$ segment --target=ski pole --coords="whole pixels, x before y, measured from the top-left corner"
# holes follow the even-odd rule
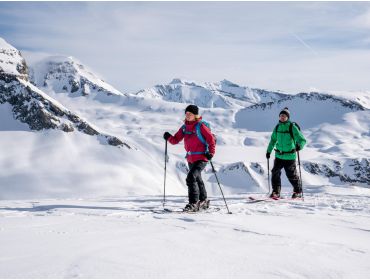
[[[270,172],[269,161],[269,157],[267,160],[268,175],[268,188],[269,186],[268,196],[270,193],[271,188],[270,181]]]
[[[168,160],[167,145],[167,139],[165,142],[165,160],[164,175],[164,191],[163,204],[163,208],[165,205],[166,199],[165,195],[166,193],[166,167]]]
[[[226,200],[223,193],[220,183],[217,176],[216,171],[211,160],[210,161],[210,165],[211,163],[212,170],[215,176],[219,187],[225,203],[228,213],[228,214],[232,214],[232,212],[230,212],[228,206],[226,202]]]
[[[298,162],[300,177],[300,183],[302,194],[302,199],[304,202],[304,194],[303,189],[302,176],[301,171],[300,156],[299,152],[297,149]]]

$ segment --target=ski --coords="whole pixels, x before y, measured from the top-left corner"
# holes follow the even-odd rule
[[[258,198],[250,196],[249,198],[248,196],[249,203],[254,203],[268,201],[274,201],[278,199],[274,199],[267,197]]]
[[[156,214],[172,214],[170,213],[177,214],[191,214],[206,213],[210,213],[217,212],[221,210],[221,208],[217,207],[210,207],[212,208],[204,209],[195,212],[191,211],[186,211],[183,209],[169,209],[167,208],[155,210],[154,209],[150,211]]]
[[[265,197],[261,198],[249,197],[248,198],[249,201],[246,203],[251,203],[266,202],[283,201],[287,202],[288,201],[303,201],[303,199],[301,198],[283,198],[285,197],[275,198]]]

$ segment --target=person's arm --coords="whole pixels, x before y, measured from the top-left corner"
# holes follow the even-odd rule
[[[184,136],[182,126],[174,136],[170,136],[168,139],[169,142],[174,145],[179,143],[179,142],[183,140]]]
[[[302,150],[306,143],[307,142],[304,136],[300,130],[294,125],[293,124],[293,128],[292,128],[294,140],[297,147],[297,143],[299,146],[299,150]]]
[[[277,141],[277,134],[276,129],[274,129],[270,139],[270,141],[267,149],[267,153],[271,154],[272,151]]]

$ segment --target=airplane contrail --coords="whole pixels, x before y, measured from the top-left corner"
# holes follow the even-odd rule
[[[297,35],[295,33],[291,33],[298,41],[308,49],[315,55],[317,56],[319,54],[311,47]]]

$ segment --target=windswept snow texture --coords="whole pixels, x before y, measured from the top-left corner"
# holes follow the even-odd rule
[[[211,207],[221,207],[220,211],[212,213],[186,214],[172,213],[156,214],[151,211],[162,209],[162,196],[119,196],[91,199],[0,201],[0,234],[1,246],[0,278],[281,278],[368,278],[370,271],[368,261],[370,257],[370,191],[355,187],[349,188],[323,187],[305,195],[305,201],[284,200],[255,203],[248,203],[247,196],[236,195],[228,197],[227,202],[232,215],[227,214],[222,197],[211,198]],[[165,207],[178,209],[186,204],[186,197],[169,196]]]

